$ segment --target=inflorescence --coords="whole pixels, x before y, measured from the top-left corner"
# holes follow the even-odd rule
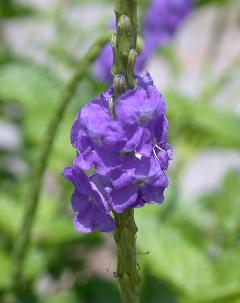
[[[72,206],[75,213],[74,224],[77,229],[82,232],[91,232],[97,229],[103,232],[109,232],[115,229],[115,223],[111,212],[121,213],[130,208],[139,208],[148,203],[159,204],[164,200],[164,191],[168,184],[168,179],[165,174],[172,156],[172,150],[168,142],[168,122],[166,118],[166,110],[164,98],[154,85],[151,77],[148,72],[144,77],[136,76],[135,80],[136,84],[134,88],[128,90],[124,93],[117,97],[112,87],[90,103],[84,106],[78,114],[71,131],[71,143],[78,153],[71,167],[65,168],[63,174],[65,178],[72,182],[75,188],[72,198]],[[84,171],[91,172],[88,176]]]

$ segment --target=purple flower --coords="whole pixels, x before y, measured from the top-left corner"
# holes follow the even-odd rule
[[[168,179],[161,167],[161,161],[153,156],[149,158],[141,157],[143,158],[136,158],[126,162],[120,169],[113,170],[109,176],[110,179],[113,185],[113,189],[110,194],[111,198],[111,202],[113,209],[117,212],[123,212],[126,208],[141,207],[147,203],[159,204],[163,202],[164,198],[163,193],[165,189],[168,185]]]
[[[110,111],[107,100],[113,98],[113,93],[112,89],[105,92],[99,98],[95,99],[81,110],[74,123],[71,132],[71,140],[73,147],[77,149],[77,157],[75,163],[78,167],[85,170],[89,170],[95,166],[99,174],[107,174],[109,170],[120,166],[123,160],[119,152],[136,152],[146,156],[150,156],[155,145],[158,144],[162,149],[167,141],[167,135],[168,123],[166,117],[165,101],[154,85],[152,79],[148,73],[143,77],[137,77],[138,84],[135,89],[130,90],[120,96],[116,102],[115,109],[117,120],[114,120]]]
[[[151,77],[148,73],[143,77],[136,76],[136,87],[127,91],[114,101],[114,110],[112,109],[113,99],[113,88],[107,90],[82,109],[77,116],[71,131],[71,142],[77,153],[73,166],[64,170],[64,176],[74,184],[75,188],[72,198],[72,203],[75,214],[74,224],[79,231],[88,232],[98,229],[102,231],[111,231],[114,227],[114,222],[109,212],[114,211],[120,213],[129,208],[138,208],[148,203],[161,204],[164,199],[164,191],[168,184],[168,179],[165,172],[172,157],[172,150],[168,142],[168,125],[165,102],[163,97],[154,85]],[[88,177],[81,170],[95,170],[96,172]]]
[[[64,169],[63,176],[71,182],[72,182],[75,187],[72,197],[72,206],[75,213],[74,219],[73,221],[76,229],[81,232],[88,233],[93,231],[97,229],[103,232],[109,232],[115,229],[115,225],[114,221],[109,214],[110,209],[105,199],[106,195],[103,189],[108,187],[105,183],[103,188],[104,178],[100,177],[96,174],[91,175],[89,178],[80,170],[73,165],[73,166]]]
[[[116,104],[115,110],[118,120],[122,122],[123,127],[128,135],[128,139],[123,151],[129,151],[134,150],[145,156],[150,156],[152,148],[153,142],[159,142],[159,133],[160,135],[165,127],[167,130],[167,121],[165,117],[166,110],[165,106],[165,102],[162,95],[158,91],[154,85],[151,77],[148,72],[144,77],[137,77],[138,81],[138,85],[135,90],[130,90],[121,96]],[[130,136],[132,132],[132,136]]]
[[[167,42],[172,38],[176,31],[185,20],[191,11],[193,7],[193,0],[161,0],[163,1],[156,0],[152,0],[149,8],[145,17],[144,26],[144,36],[147,43],[156,47],[163,45]]]
[[[125,137],[121,126],[118,121],[114,121],[108,109],[99,104],[95,103],[99,100],[96,99],[91,103],[87,105],[79,112],[78,116],[73,125],[71,133],[71,139],[72,145],[76,148],[78,152],[78,156],[76,161],[77,165],[83,169],[88,170],[92,168],[94,164],[94,160],[98,151],[109,151],[107,150],[118,151],[123,147],[125,143]]]

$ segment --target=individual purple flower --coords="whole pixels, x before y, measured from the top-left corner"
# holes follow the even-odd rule
[[[119,97],[116,103],[115,108],[117,119],[121,122],[122,128],[125,132],[126,144],[121,151],[128,152],[134,151],[145,156],[150,156],[154,146],[157,144],[162,145],[167,142],[167,137],[168,123],[165,115],[166,113],[165,102],[163,97],[154,85],[151,77],[148,72],[144,77],[137,77],[137,85],[135,89],[129,90],[124,94]]]
[[[136,88],[128,91],[118,99],[115,109],[118,120],[122,122],[123,128],[127,135],[127,142],[122,151],[128,152],[133,150],[138,153],[147,157],[150,156],[155,144],[162,144],[167,142],[167,135],[163,141],[162,135],[164,131],[167,131],[168,127],[168,123],[166,117],[166,113],[165,100],[154,85],[151,77],[148,72],[144,77],[137,77],[138,84]]]
[[[73,166],[64,169],[63,176],[71,182],[72,182],[75,187],[72,197],[72,206],[75,213],[73,222],[76,229],[81,232],[87,233],[91,232],[95,230],[99,230],[103,232],[109,232],[115,229],[115,224],[113,218],[109,214],[110,209],[106,199],[107,191],[103,189],[106,188],[107,190],[107,183],[103,184],[105,180],[103,177],[99,178],[98,174],[93,174],[88,178],[83,172],[73,165]]]
[[[142,157],[138,159],[136,156],[135,160],[130,161],[126,161],[122,167],[111,172],[110,177],[114,189],[110,192],[112,208],[117,212],[122,212],[128,208],[141,207],[146,203],[159,204],[163,202],[164,198],[163,194],[165,189],[168,185],[168,179],[161,167],[161,161],[153,156],[149,158]]]
[[[125,144],[125,135],[119,122],[112,119],[110,111],[101,104],[94,103],[98,101],[97,99],[92,102],[84,107],[79,113],[77,118],[75,121],[71,131],[71,139],[72,145],[76,148],[78,152],[78,156],[76,161],[77,165],[83,169],[88,170],[92,168],[94,164],[94,160],[98,151],[106,151],[110,150],[115,151],[119,151]]]

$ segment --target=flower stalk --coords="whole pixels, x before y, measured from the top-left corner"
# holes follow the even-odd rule
[[[134,66],[137,54],[136,50],[137,38],[137,0],[116,0],[115,4],[116,24],[117,31],[116,36],[116,40],[114,52],[114,65],[113,69],[114,79],[114,102],[125,91],[134,87],[135,83],[134,72]],[[136,256],[136,241],[137,227],[134,218],[134,209],[130,209],[120,213],[113,212],[116,224],[116,229],[114,233],[114,237],[117,245],[117,267],[116,276],[118,281],[122,303],[140,303],[140,294],[139,290],[140,278],[138,272]]]
[[[116,276],[118,280],[119,287],[122,303],[140,303],[140,293],[139,289],[140,279],[138,272],[136,257],[136,241],[137,227],[135,223],[134,216],[134,209],[130,209],[120,214],[114,212],[114,216],[116,224],[116,230],[114,236],[117,246],[117,267]]]
[[[127,79],[127,73],[128,59],[129,53],[131,49],[136,49],[137,39],[137,30],[138,26],[137,19],[137,0],[116,0],[115,4],[116,24],[117,31],[116,36],[116,44],[114,68],[114,74],[123,74]]]

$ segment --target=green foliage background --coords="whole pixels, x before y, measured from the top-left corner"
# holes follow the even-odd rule
[[[237,60],[216,80],[209,80],[197,97],[191,100],[180,91],[172,86],[164,92],[167,101],[170,124],[170,141],[177,153],[178,157],[170,172],[171,185],[168,190],[165,203],[161,207],[149,206],[136,211],[136,218],[139,229],[138,237],[139,263],[143,287],[142,302],[155,303],[236,303],[240,301],[240,176],[238,171],[229,171],[218,190],[208,195],[203,195],[195,201],[190,197],[182,199],[180,184],[180,178],[185,167],[194,156],[207,149],[231,150],[238,151],[240,147],[240,122],[239,115],[216,107],[212,101],[217,95],[221,94],[225,87],[239,75],[239,60]],[[100,31],[104,32],[108,19],[87,31],[82,28],[74,28],[67,18],[63,18],[65,5],[64,1],[58,1],[56,6],[52,5],[48,13],[13,0],[0,0],[0,117],[2,121],[11,123],[17,127],[21,136],[22,144],[17,150],[0,149],[0,299],[8,285],[11,266],[11,251],[21,220],[31,182],[31,167],[35,166],[46,126],[54,111],[63,91],[64,86],[79,57],[73,52],[72,41],[75,41],[80,49]],[[95,82],[89,70],[85,80],[81,83],[61,125],[46,174],[40,205],[24,272],[25,284],[21,294],[22,302],[50,303],[101,303],[120,302],[113,275],[115,265],[113,236],[96,233],[89,235],[77,234],[72,225],[72,213],[69,201],[72,188],[60,176],[63,167],[69,165],[74,156],[69,140],[69,132],[73,119],[81,107],[99,93],[106,86]],[[21,18],[54,24],[56,29],[56,38],[44,48],[52,65],[41,64],[24,56],[17,55],[4,37],[2,29],[7,23]],[[172,42],[169,47],[159,51],[159,56],[165,59],[175,78],[184,68],[177,59]],[[229,6],[235,7],[240,13],[239,1],[205,1],[197,1],[196,10],[206,9],[210,5],[219,5],[225,10]],[[17,174],[8,164],[15,158],[21,159],[27,166],[26,173]],[[70,0],[70,5],[105,3],[112,6],[112,1],[90,1]],[[109,264],[99,271],[93,268],[95,258],[98,263]],[[108,257],[101,259],[99,252],[107,252]],[[139,1],[141,10],[148,1]],[[209,72],[203,67],[204,72]]]

